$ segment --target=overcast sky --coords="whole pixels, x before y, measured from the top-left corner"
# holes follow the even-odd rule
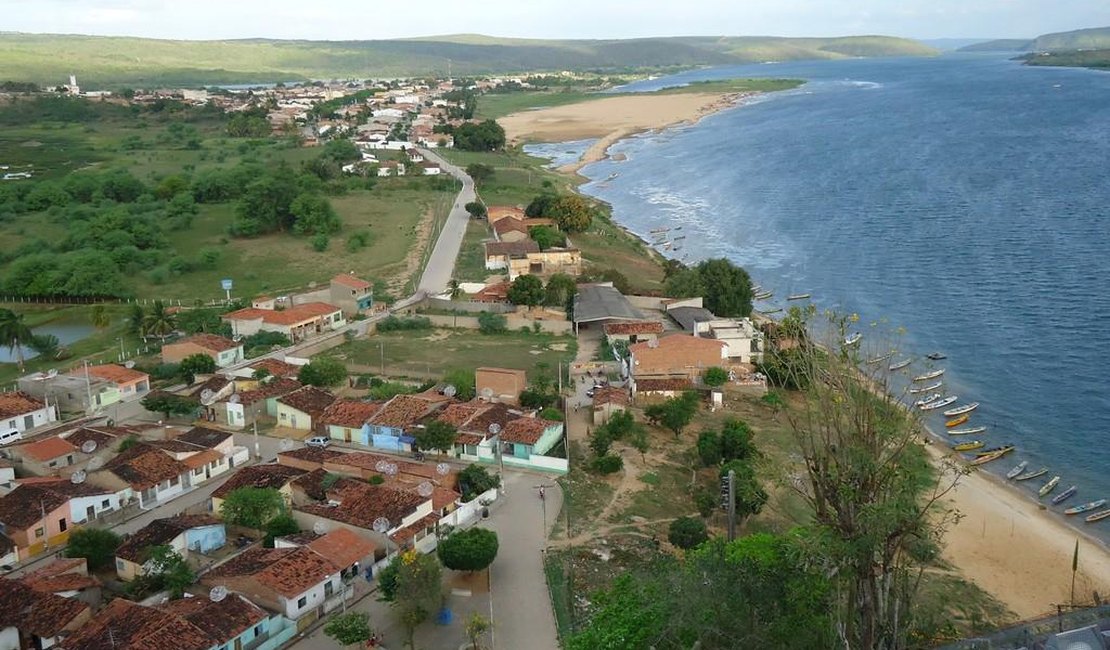
[[[961,37],[1030,37],[1049,32],[1110,25],[1110,0],[541,0],[0,0],[0,30],[47,33],[73,33],[193,39],[214,39],[259,37],[297,39],[376,39],[463,33],[540,38],[616,38],[671,35],[753,35],[820,36],[863,34],[884,34],[920,38]]]

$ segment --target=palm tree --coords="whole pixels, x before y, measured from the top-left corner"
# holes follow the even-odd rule
[[[0,309],[0,345],[8,346],[9,352],[15,352],[20,372],[24,371],[24,360],[22,348],[32,340],[34,335],[30,328],[26,325],[21,314],[17,314],[7,309]]]
[[[111,319],[104,305],[95,305],[91,312],[91,323],[98,329],[103,329],[108,327],[111,323]]]
[[[455,278],[453,278],[448,282],[449,296],[452,301],[456,300],[463,295],[463,290],[461,289],[460,282]],[[453,310],[454,314],[454,327],[457,327],[457,318],[458,314],[457,310]]]
[[[165,307],[162,301],[155,301],[151,311],[145,315],[142,322],[142,334],[144,337],[149,336],[155,336],[163,340],[175,330],[176,324],[174,317],[166,311]]]
[[[131,333],[136,334],[141,334],[143,323],[145,319],[145,313],[143,307],[136,302],[131,305],[130,314],[128,321],[128,328]]]
[[[61,350],[61,345],[57,336],[50,334],[35,335],[28,341],[27,345],[39,355],[41,359],[53,360],[57,359]]]

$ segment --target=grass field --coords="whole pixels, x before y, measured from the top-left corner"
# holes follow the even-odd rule
[[[461,282],[482,282],[490,273],[485,267],[485,260],[483,242],[490,239],[492,235],[490,229],[484,220],[473,219],[468,224],[466,233],[456,263],[454,277]]]
[[[480,100],[476,116],[485,119],[496,119],[517,112],[560,106],[609,97],[614,95],[574,90],[557,91],[496,93],[483,95]]]

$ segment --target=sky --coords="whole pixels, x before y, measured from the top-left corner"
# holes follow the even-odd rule
[[[618,38],[679,35],[740,35],[823,36],[881,34],[919,38],[975,38],[1032,37],[1049,32],[1110,25],[1110,0],[685,0],[367,0],[0,0],[0,30],[39,33],[70,33],[187,39],[266,38],[333,40],[398,38],[463,33],[528,38]]]

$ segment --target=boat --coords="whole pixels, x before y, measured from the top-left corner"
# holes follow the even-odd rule
[[[938,352],[934,352],[927,355],[926,356],[927,359],[935,361],[943,360],[947,358],[945,354]]]
[[[942,387],[944,382],[943,381],[939,381],[935,383],[927,386],[919,387],[911,387],[908,392],[912,394],[925,393],[938,389]]]
[[[845,338],[844,343],[845,346],[851,346],[859,343],[862,338],[862,333],[857,332]]]
[[[970,451],[982,448],[986,444],[982,441],[978,440],[971,440],[973,441],[964,442],[953,446],[952,449],[958,452]]]
[[[687,237],[684,235],[679,235],[679,236],[672,237],[673,241],[677,241],[685,239]]]
[[[1055,476],[1052,478],[1040,488],[1038,492],[1039,497],[1044,497],[1055,489],[1060,480],[1060,476]]]
[[[946,422],[945,424],[946,428],[953,428],[963,424],[968,421],[970,417],[968,414],[964,414]]]
[[[1024,471],[1028,465],[1028,461],[1022,461],[1016,466],[1012,469],[1006,475],[1007,479],[1013,479]]]
[[[969,404],[944,411],[943,415],[948,417],[960,415],[974,411],[979,406],[980,402],[974,402]]]
[[[1048,468],[1040,468],[1039,470],[1027,472],[1023,474],[1018,475],[1014,480],[1019,481],[1023,481],[1028,480],[1042,476],[1048,472]]]
[[[977,466],[992,462],[1004,456],[1008,453],[1013,450],[1013,446],[1007,448],[1003,448],[997,451],[987,453],[983,453],[972,460],[970,464],[973,466]]]
[[[753,295],[753,300],[765,300],[770,299],[773,295],[773,291],[763,291],[763,292]]]
[[[907,358],[889,366],[887,370],[894,371],[899,370],[908,366],[913,362],[913,358]]]
[[[752,295],[760,293],[762,289],[761,285],[755,285],[751,287]]]
[[[978,426],[976,427],[972,427],[957,429],[953,429],[947,432],[949,436],[950,435],[964,435],[975,434],[980,433],[986,430],[986,426]]]
[[[672,228],[668,227],[660,227],[649,230],[649,233],[654,234],[667,232]]]
[[[1068,515],[1078,514],[1096,509],[1108,503],[1106,499],[1100,499],[1091,502],[1069,508],[1063,511]]]
[[[1096,522],[1100,520],[1105,518],[1110,517],[1110,509],[1087,516],[1085,519],[1086,522],[1091,523]]]
[[[800,294],[796,294],[788,295],[787,300],[793,301],[794,300],[802,300],[807,299],[811,297],[811,293],[804,293]]]
[[[783,308],[779,307],[780,308],[776,308],[767,310],[755,310],[761,314],[768,315],[783,312]]]
[[[933,410],[945,407],[957,401],[959,397],[955,396],[950,396],[934,401],[933,401],[918,407],[923,410]]]
[[[939,393],[934,393],[934,394],[916,401],[914,405],[920,408],[933,402],[940,399],[943,396]]]
[[[1077,486],[1073,485],[1051,499],[1052,504],[1058,504],[1066,500],[1072,496],[1077,493]]]
[[[922,381],[926,381],[940,376],[944,374],[945,369],[938,369],[915,377],[911,380],[915,382]]]
[[[991,455],[997,453],[1007,453],[1014,450],[1015,446],[1011,444],[1006,444],[1001,446],[986,449],[976,452],[975,456],[982,456]]]
[[[872,365],[880,363],[889,359],[894,355],[894,350],[887,353],[867,360],[866,363]]]

